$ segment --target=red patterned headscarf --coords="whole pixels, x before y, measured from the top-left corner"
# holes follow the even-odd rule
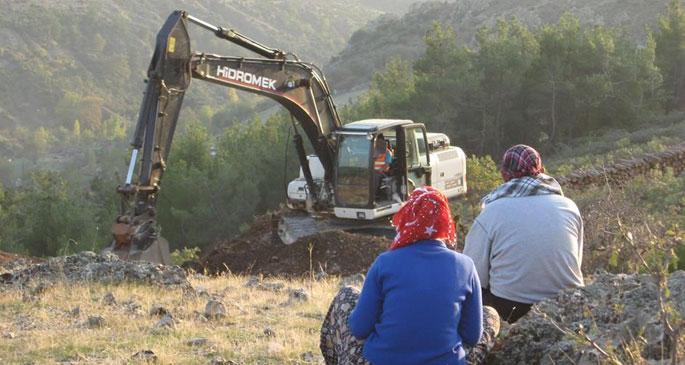
[[[455,241],[455,225],[453,221],[447,199],[443,193],[429,186],[415,189],[411,194],[409,199],[395,215],[392,220],[393,225],[396,227],[397,233],[390,247],[391,250],[407,246],[420,240],[433,239],[443,240],[447,244],[452,245]]]
[[[536,176],[544,171],[540,155],[535,149],[526,145],[520,144],[509,148],[505,153],[502,162],[501,169],[501,173],[504,180],[508,181],[515,178],[519,178],[525,176]]]

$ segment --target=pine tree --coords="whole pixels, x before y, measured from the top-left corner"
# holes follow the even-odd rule
[[[681,4],[680,0],[673,0],[669,5],[666,15],[660,18],[658,31],[655,36],[656,46],[656,64],[660,68],[664,79],[663,83],[667,96],[666,108],[669,110],[685,108],[685,12]]]

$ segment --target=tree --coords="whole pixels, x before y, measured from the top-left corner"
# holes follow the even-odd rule
[[[49,147],[51,143],[52,137],[50,133],[47,129],[43,127],[39,127],[34,133],[32,143],[34,155],[35,158],[38,158],[42,156],[47,152]]]
[[[426,123],[431,129],[448,132],[457,138],[461,142],[478,140],[475,129],[471,122],[476,118],[479,100],[479,78],[474,66],[475,53],[468,48],[457,46],[457,36],[451,27],[446,27],[436,22],[425,37],[426,49],[425,55],[418,60],[414,66],[415,94],[413,99],[415,111],[415,118]]]
[[[480,49],[475,61],[475,68],[480,76],[480,94],[482,98],[481,108],[481,140],[479,152],[500,155],[506,144],[510,143],[505,136],[505,126],[521,125],[525,121],[520,97],[526,77],[534,61],[538,57],[539,45],[532,33],[516,19],[509,22],[499,19],[494,29],[482,28],[477,35],[477,40]]]
[[[655,36],[656,47],[655,51],[656,55],[656,64],[660,69],[663,76],[664,88],[668,98],[666,104],[667,110],[680,109],[685,109],[685,13],[680,0],[672,0],[668,7],[667,13],[659,19],[659,24],[658,31]]]

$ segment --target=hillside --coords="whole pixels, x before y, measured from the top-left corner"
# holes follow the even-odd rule
[[[146,69],[153,49],[156,32],[171,11],[181,5],[192,14],[212,23],[233,28],[268,45],[295,52],[303,59],[321,64],[341,50],[352,32],[380,14],[380,12],[338,0],[317,1],[309,0],[280,1],[276,0],[196,0],[179,5],[176,1],[160,0],[140,2],[129,0],[107,1],[102,0],[53,2],[34,0],[27,2],[7,2],[3,5],[4,15],[0,21],[0,83],[4,85],[0,92],[0,149],[9,153],[16,148],[17,128],[35,129],[42,126],[52,130],[62,127],[71,130],[75,119],[79,120],[81,129],[98,130],[111,115],[122,116],[128,124],[137,112]],[[194,49],[223,54],[248,55],[209,35],[200,35],[192,33]],[[225,98],[226,89],[210,89],[203,85],[194,88],[188,96],[188,106],[221,103]]]
[[[354,33],[345,49],[331,60],[325,71],[335,90],[340,94],[369,83],[373,73],[384,67],[388,60],[396,57],[411,61],[416,59],[424,53],[425,48],[423,37],[436,21],[451,26],[456,32],[460,41],[470,45],[474,45],[477,29],[486,26],[493,26],[498,18],[503,17],[507,19],[517,17],[525,24],[532,27],[539,27],[545,24],[556,22],[564,12],[568,11],[580,18],[582,24],[591,26],[595,25],[618,26],[622,28],[641,43],[645,42],[645,27],[655,25],[658,15],[664,12],[669,1],[665,0],[642,1],[636,0],[489,0],[460,0],[452,2],[428,2],[417,5],[404,15],[386,15],[374,21],[366,27]]]
[[[361,4],[362,6],[388,13],[400,15],[405,13],[411,8],[416,5],[430,0],[357,0],[354,2]]]

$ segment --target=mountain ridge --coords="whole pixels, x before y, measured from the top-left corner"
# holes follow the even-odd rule
[[[417,4],[408,12],[402,16],[390,14],[378,18],[353,34],[346,47],[327,64],[324,69],[336,93],[343,93],[364,88],[368,85],[374,72],[381,70],[390,59],[397,58],[413,61],[422,55],[425,49],[423,38],[435,21],[450,26],[456,31],[459,43],[474,47],[475,43],[475,36],[479,28],[494,26],[498,18],[510,19],[515,17],[533,29],[556,21],[567,11],[578,17],[584,26],[615,26],[623,28],[632,38],[644,43],[647,27],[653,28],[656,24],[658,15],[665,12],[669,0],[655,0],[649,3],[636,0],[459,0],[451,2],[428,2]]]

